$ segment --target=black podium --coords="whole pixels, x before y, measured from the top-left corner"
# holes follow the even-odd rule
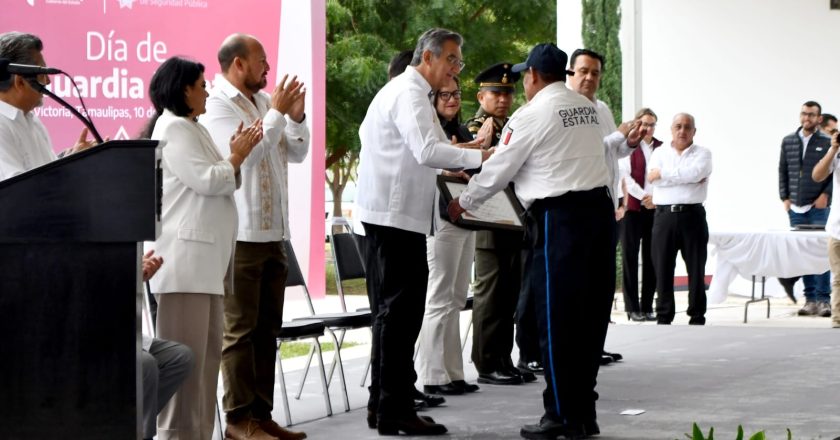
[[[141,347],[140,318],[141,283],[139,266],[143,241],[156,239],[160,226],[160,152],[155,141],[112,141],[0,182],[0,372],[0,436],[4,439],[132,439],[140,437],[139,411],[142,394],[138,358]]]

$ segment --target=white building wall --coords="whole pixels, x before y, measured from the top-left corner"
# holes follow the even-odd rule
[[[781,138],[798,127],[798,116],[802,102],[813,99],[822,104],[825,112],[840,114],[840,56],[831,56],[833,42],[840,41],[840,11],[831,11],[826,0],[707,0],[702,2],[681,0],[624,0],[637,5],[640,21],[636,27],[637,50],[641,50],[640,65],[625,64],[624,68],[642,72],[634,83],[624,84],[625,92],[639,96],[638,105],[651,107],[661,118],[656,135],[665,141],[670,139],[669,121],[676,112],[686,111],[696,116],[697,131],[696,142],[712,149],[714,165],[707,205],[709,223],[712,230],[745,230],[786,227],[788,222],[778,195],[778,164]],[[635,87],[641,87],[641,94],[636,94]]]
[[[831,11],[827,0],[622,0],[623,116],[626,121],[642,106],[651,107],[660,117],[655,136],[669,143],[671,118],[680,111],[695,115],[697,127],[696,142],[712,150],[714,166],[706,205],[710,231],[745,231],[788,227],[788,220],[778,196],[778,167],[781,139],[799,126],[798,116],[802,102],[817,100],[826,112],[840,116],[840,51],[834,50],[834,42],[840,41],[840,11]],[[570,39],[567,32],[580,31],[580,26],[568,23],[572,16],[580,17],[580,0],[558,0],[558,42]],[[748,294],[748,283],[733,284],[731,291]],[[714,259],[711,254],[706,274],[714,273]],[[685,274],[682,264],[678,263],[677,274]],[[775,281],[767,286],[778,290]]]

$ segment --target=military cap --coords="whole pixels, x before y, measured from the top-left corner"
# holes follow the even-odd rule
[[[505,92],[512,92],[515,88],[515,83],[520,78],[521,74],[517,72],[512,72],[513,63],[504,62],[493,65],[487,68],[475,77],[475,81],[481,90],[491,90]]]

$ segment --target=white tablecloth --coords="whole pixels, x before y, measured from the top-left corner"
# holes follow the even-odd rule
[[[708,294],[709,303],[714,304],[723,302],[726,298],[730,284],[738,274],[748,279],[753,276],[778,277],[788,278],[802,275],[823,273],[829,270],[828,251],[828,234],[824,231],[802,231],[777,230],[754,232],[711,232],[709,244],[714,246],[713,253],[717,258],[717,265]]]

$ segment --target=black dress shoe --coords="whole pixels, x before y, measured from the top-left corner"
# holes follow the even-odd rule
[[[413,397],[415,401],[421,401],[425,403],[427,407],[436,407],[442,405],[445,401],[444,397],[426,394],[420,391],[415,388],[415,391]]]
[[[526,363],[521,360],[517,363],[517,369],[521,371],[526,371],[536,375],[544,375],[544,369],[542,365],[539,361],[532,361]]]
[[[423,410],[429,407],[429,405],[424,401],[426,400],[420,400],[414,399],[414,410],[417,411]]]
[[[591,419],[583,423],[583,427],[586,435],[589,436],[596,436],[600,434],[600,429],[595,419]]]
[[[439,385],[424,385],[423,390],[424,394],[433,395],[437,394],[440,395],[460,395],[464,393],[464,389],[454,385],[452,382],[447,384]]]
[[[613,358],[610,356],[603,354],[602,354],[600,358],[600,365],[605,366],[603,365],[608,365],[614,362]]]
[[[484,374],[479,374],[478,383],[490,384],[497,385],[517,385],[522,383],[522,377],[518,375],[514,376],[502,371],[495,371],[490,373]]]
[[[512,363],[511,364],[504,366],[502,370],[511,376],[519,376],[523,383],[528,383],[536,381],[536,377],[533,373],[525,371],[519,370],[518,368],[514,367]]]
[[[623,357],[621,354],[617,353],[612,353],[604,351],[602,351],[602,355],[608,356],[612,358],[614,362],[622,361]]]
[[[459,388],[463,390],[464,393],[470,393],[478,391],[480,389],[478,385],[468,383],[463,380],[456,380],[451,382],[451,386],[452,385]]]
[[[529,371],[524,371],[516,369],[518,373],[522,379],[523,382],[528,383],[534,382],[538,379],[537,378],[535,374]]]
[[[636,322],[641,322],[645,321],[645,319],[644,315],[640,312],[629,312],[628,315],[628,320],[630,320]]]
[[[656,315],[652,312],[645,312],[644,315],[645,321],[656,321],[657,319]]]
[[[368,409],[366,419],[367,424],[370,429],[377,429],[377,417],[375,411]],[[432,417],[418,415],[418,417],[430,423],[436,423]]]
[[[401,431],[407,435],[421,436],[430,435],[442,435],[446,433],[447,429],[443,424],[431,423],[426,420],[415,415],[402,419],[382,419],[378,420],[377,428],[379,435],[398,435]]]
[[[520,433],[521,437],[534,440],[554,440],[560,437],[567,439],[582,439],[586,438],[586,434],[581,427],[574,429],[563,423],[557,422],[543,417],[538,424],[525,425],[521,428]]]

